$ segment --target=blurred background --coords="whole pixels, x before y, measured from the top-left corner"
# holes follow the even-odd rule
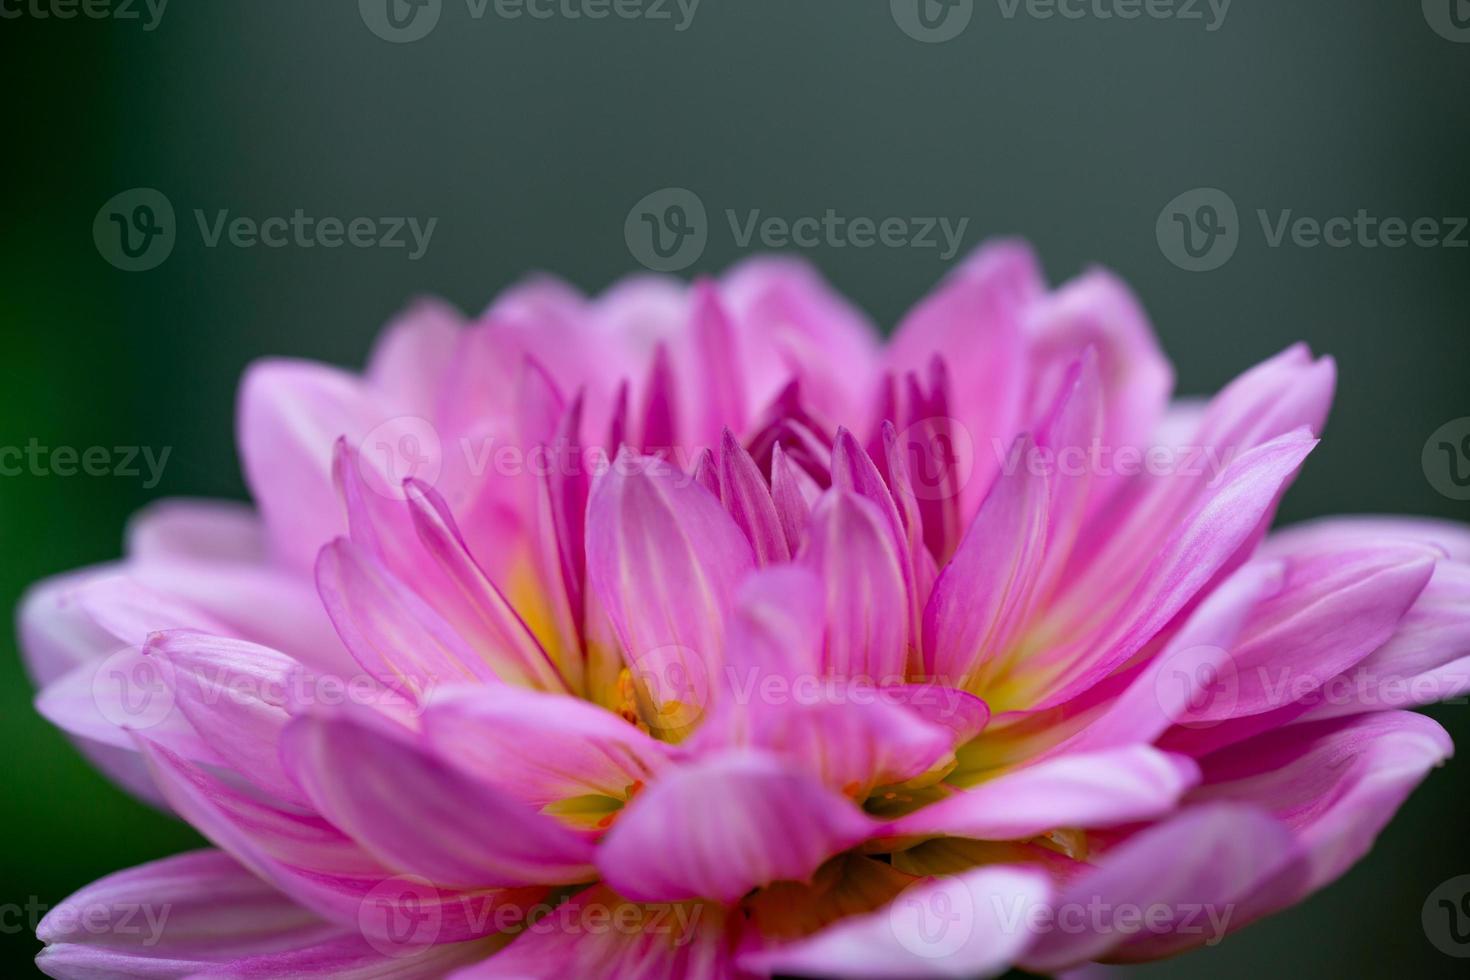
[[[1283,506],[1283,522],[1336,512],[1403,512],[1466,519],[1470,505],[1439,493],[1420,456],[1432,432],[1470,414],[1470,249],[1441,243],[1470,210],[1470,31],[1465,0],[1349,5],[1333,0],[1160,5],[1171,16],[1105,17],[1114,0],[1089,0],[1078,19],[1012,0],[928,4],[928,27],[911,0],[685,0],[620,18],[505,17],[473,0],[433,0],[387,21],[384,0],[213,4],[123,2],[78,9],[62,0],[0,0],[6,172],[0,239],[0,446],[172,447],[161,476],[0,476],[0,605],[11,609],[32,580],[117,556],[126,517],[151,499],[173,495],[243,497],[231,421],[236,378],[252,358],[275,353],[359,366],[379,325],[416,294],[440,294],[472,313],[520,276],[546,268],[591,291],[640,266],[623,226],[635,202],[668,186],[690,189],[708,209],[707,244],[680,275],[716,272],[746,254],[723,214],[968,218],[963,248],[1002,233],[1033,240],[1055,281],[1096,262],[1115,268],[1137,289],[1177,367],[1181,393],[1204,393],[1297,339],[1338,356],[1342,382],[1327,436]],[[1141,971],[1157,977],[1463,975],[1464,963],[1435,950],[1420,927],[1421,904],[1440,881],[1470,871],[1470,761],[1433,773],[1365,861],[1323,894],[1212,949]],[[104,873],[201,844],[191,830],[116,791],[36,714],[10,631],[0,641],[0,744],[7,751],[0,805],[0,971],[29,974],[38,913]],[[426,248],[335,247],[209,245],[194,218],[291,216],[299,207],[307,217],[438,219]],[[800,248],[885,330],[946,270],[941,247]],[[1353,217],[1362,209],[1375,218],[1436,218],[1440,244],[1275,245],[1257,216]],[[171,251],[131,259],[94,243],[93,220],[108,199],[138,187],[156,189],[177,213]],[[1203,259],[1184,254],[1165,207],[1181,195],[1198,252],[1216,214],[1224,232]],[[1461,744],[1470,744],[1470,705],[1431,709]],[[1239,212],[1201,212],[1197,188],[1217,188]]]

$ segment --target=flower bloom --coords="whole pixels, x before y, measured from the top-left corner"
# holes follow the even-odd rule
[[[757,258],[712,281],[630,280],[591,300],[550,279],[511,289],[474,322],[426,301],[389,326],[362,375],[290,360],[254,365],[239,395],[239,448],[256,507],[165,501],[134,520],[124,561],[39,584],[24,604],[20,625],[41,711],[120,784],[189,821],[217,847],[120,872],[83,889],[42,920],[40,966],[53,977],[130,976],[971,976],[1158,958],[1220,938],[1329,884],[1362,856],[1408,792],[1452,751],[1444,730],[1411,708],[1470,689],[1470,529],[1422,520],[1348,517],[1268,533],[1276,505],[1317,440],[1334,390],[1334,364],[1295,346],[1249,370],[1207,403],[1171,402],[1173,376],[1134,297],[1102,270],[1050,291],[1025,246],[1000,241],[965,261],[881,343],[864,318],[800,263]]]

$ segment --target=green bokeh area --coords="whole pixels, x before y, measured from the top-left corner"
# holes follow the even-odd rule
[[[687,31],[654,21],[471,18],[463,0],[446,0],[435,31],[413,44],[388,44],[366,29],[354,2],[170,4],[155,30],[117,19],[0,18],[6,175],[0,237],[0,445],[172,447],[161,484],[146,490],[138,477],[0,477],[0,604],[11,609],[32,580],[117,556],[127,516],[156,497],[245,495],[233,447],[233,397],[243,366],[266,354],[360,364],[380,323],[418,293],[439,294],[472,311],[531,270],[551,269],[589,290],[635,268],[622,234],[632,203],[663,186],[696,190],[717,225],[692,274],[717,272],[745,254],[723,228],[723,212],[969,217],[967,245],[999,233],[1030,237],[1056,280],[1097,261],[1115,268],[1140,292],[1187,393],[1204,393],[1297,339],[1338,356],[1342,380],[1330,428],[1283,507],[1284,522],[1337,512],[1403,512],[1466,519],[1470,506],[1436,494],[1419,465],[1424,440],[1444,422],[1470,414],[1470,249],[1269,247],[1254,213],[1452,217],[1470,214],[1470,47],[1437,37],[1415,3],[1235,2],[1219,31],[1179,20],[1005,19],[997,2],[977,2],[969,29],[948,44],[920,44],[897,30],[885,0],[705,0]],[[1422,901],[1441,880],[1470,872],[1470,838],[1464,831],[1470,764],[1461,759],[1429,777],[1361,866],[1311,901],[1207,951],[1141,971],[1177,977],[1463,975],[1463,964],[1434,950],[1419,927]],[[0,960],[7,974],[32,970],[28,916],[106,872],[199,845],[193,831],[115,790],[38,716],[10,634],[0,641],[0,743],[8,753],[0,802]],[[263,218],[299,209],[313,215],[438,217],[428,253],[410,262],[404,250],[205,247],[193,225],[194,209]],[[817,247],[805,253],[886,329],[944,270],[934,250]],[[175,252],[154,271],[125,274],[105,263],[92,244],[92,219],[106,199],[139,185],[161,189],[179,213]],[[1194,275],[1169,264],[1154,237],[1163,204],[1193,187],[1222,187],[1240,207],[1242,243],[1223,269]],[[1432,709],[1459,743],[1470,737],[1470,705]]]

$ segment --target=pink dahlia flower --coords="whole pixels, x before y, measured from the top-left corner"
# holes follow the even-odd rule
[[[1470,530],[1426,521],[1350,517],[1267,534],[1277,503],[1318,438],[1334,389],[1334,364],[1295,346],[1246,372],[1208,403],[1171,402],[1172,374],[1136,301],[1115,277],[1097,270],[1051,292],[1024,246],[998,242],[960,266],[882,344],[863,317],[800,263],[758,258],[713,281],[630,280],[591,300],[549,279],[512,289],[470,324],[435,302],[417,305],[387,330],[362,376],[291,360],[257,364],[242,384],[238,439],[256,507],[167,501],[134,521],[124,561],[38,585],[20,621],[41,710],[117,781],[194,825],[217,849],[160,860],[84,887],[40,923],[41,967],[53,976],[546,976],[977,975],[1152,959],[1218,940],[1332,882],[1361,856],[1411,789],[1452,751],[1444,730],[1411,708],[1470,688]]]

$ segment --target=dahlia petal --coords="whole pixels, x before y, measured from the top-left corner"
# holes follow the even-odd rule
[[[321,546],[344,530],[330,472],[332,446],[341,435],[356,445],[374,426],[395,414],[374,400],[360,380],[344,372],[305,362],[270,360],[251,366],[240,388],[238,440],[246,479],[266,525],[273,553],[299,568],[310,568]]]
[[[1258,806],[1270,812],[1291,830],[1306,851],[1310,872],[1301,892],[1281,902],[1294,901],[1336,879],[1367,852],[1377,835],[1417,784],[1454,752],[1449,736],[1433,719],[1411,712],[1389,711],[1284,728],[1238,744],[1200,759],[1204,782],[1188,796],[1190,802],[1234,801]]]
[[[1323,685],[1324,696],[1302,716],[1302,720],[1317,720],[1365,711],[1410,708],[1459,697],[1470,691],[1470,565],[1452,561],[1439,561],[1427,585],[1397,627],[1388,641],[1349,670]],[[1343,689],[1352,693],[1343,697]]]
[[[440,692],[425,709],[421,725],[428,744],[442,759],[534,807],[571,797],[591,794],[620,798],[634,785],[650,782],[668,767],[671,758],[665,746],[607,710],[575,698],[503,686],[495,687],[468,686]],[[535,752],[524,751],[533,744]]]
[[[1372,515],[1357,515],[1326,518],[1295,524],[1274,532],[1263,542],[1260,554],[1268,558],[1283,554],[1302,554],[1317,550],[1340,547],[1344,541],[1375,542],[1390,544],[1420,543],[1441,549],[1451,560],[1470,563],[1470,524],[1421,518]]]
[[[283,765],[321,813],[391,868],[449,886],[496,887],[575,882],[590,874],[590,845],[548,817],[539,814],[490,786],[457,771],[400,737],[355,715],[309,715],[294,719],[280,738]]]
[[[246,505],[234,502],[178,498],[158,501],[145,507],[129,520],[126,532],[126,551],[130,558],[139,562],[191,559],[202,561],[257,563],[264,560],[266,553],[264,530],[254,511]]]
[[[748,420],[741,374],[735,367],[739,364],[739,354],[733,326],[715,285],[706,279],[693,285],[691,300],[692,309],[689,326],[694,368],[689,377],[697,380],[702,397],[694,420],[699,428],[690,434],[695,445],[712,446],[724,428],[742,431]]]
[[[844,919],[806,939],[742,956],[740,966],[758,972],[816,976],[879,977],[989,977],[1005,972],[1023,952],[1031,937],[1023,926],[1026,912],[1046,905],[1052,892],[1045,874],[1018,867],[998,866],[927,880],[904,891],[886,908],[872,914]]]
[[[448,375],[458,349],[464,320],[457,309],[435,299],[419,299],[387,326],[375,342],[366,371],[368,381],[404,405],[410,413],[430,419],[435,416],[443,384]]]
[[[1198,606],[1180,630],[1157,655],[1135,668],[1101,682],[1072,702],[1040,714],[1030,729],[1065,730],[1080,722],[1081,729],[1049,751],[1046,755],[1104,750],[1132,744],[1151,744],[1172,725],[1194,719],[1214,695],[1215,687],[1232,676],[1230,650],[1235,646],[1248,617],[1262,596],[1279,590],[1283,571],[1277,563],[1263,562],[1251,564],[1228,579]]]
[[[814,411],[829,419],[855,418],[866,403],[867,387],[875,371],[878,354],[878,335],[866,317],[830,287],[810,264],[792,257],[757,256],[738,263],[721,278],[719,291],[742,345],[747,408],[769,403],[793,377],[799,378]]]
[[[502,952],[450,975],[451,980],[490,980],[500,978],[559,980],[563,977],[598,977],[616,980],[726,980],[737,976],[733,961],[732,929],[723,910],[707,903],[641,904],[626,900],[600,884],[573,896],[536,923],[531,924]]]
[[[802,676],[818,676],[821,672],[824,623],[824,584],[819,576],[801,565],[785,565],[764,569],[747,576],[737,592],[728,633],[724,681],[750,689],[768,675],[791,679]]]
[[[718,475],[720,497],[733,518],[749,540],[758,566],[789,561],[791,554],[771,492],[750,454],[738,444],[730,430],[726,427],[721,435]]]
[[[317,566],[317,585],[324,604],[342,640],[362,668],[386,686],[419,697],[441,683],[475,680],[494,684],[498,679],[493,670],[439,615],[385,567],[348,539],[339,539],[323,548]]]
[[[658,710],[678,701],[697,714],[705,705],[687,705],[692,688],[695,698],[721,664],[725,619],[738,582],[755,566],[749,542],[718,501],[700,486],[668,473],[659,462],[625,455],[596,483],[588,507],[588,571],[592,589],[609,615],[636,674],[647,685]]]
[[[1048,690],[1034,707],[1045,708],[1066,701],[1118,667],[1141,648],[1196,597],[1253,534],[1274,505],[1280,490],[1317,442],[1303,428],[1279,437],[1239,457],[1228,467],[1218,486],[1210,489],[1188,517],[1174,529],[1150,563],[1147,571],[1099,633],[1075,622],[1072,627],[1084,638],[1047,656],[1062,662],[1060,672],[1046,681]],[[1099,580],[1065,597],[1070,606],[1058,619],[1087,618],[1108,593],[1099,574]]]
[[[1097,353],[1103,413],[1099,433],[1102,444],[1114,448],[1144,446],[1162,418],[1174,381],[1174,374],[1136,297],[1125,283],[1106,270],[1094,268],[1037,301],[1026,322],[1034,384],[1031,395],[1032,417],[1044,410],[1064,382],[1069,367],[1089,349]]]
[[[790,553],[795,554],[803,545],[812,507],[820,494],[820,489],[811,478],[793,462],[778,444],[773,447],[771,467],[771,494]]]
[[[179,710],[171,688],[171,671],[138,649],[124,648],[108,658],[85,663],[42,688],[35,701],[36,709],[43,717],[70,735],[115,748],[132,749],[130,730],[146,730],[150,736],[191,759],[217,764],[222,761]]]
[[[819,573],[825,587],[826,628],[823,658],[823,670],[837,676],[887,683],[899,682],[905,675],[909,633],[907,596],[900,559],[891,529],[874,503],[848,492],[834,489],[825,494],[813,512],[811,531],[798,561]]]
[[[928,721],[905,705],[910,689],[881,688],[807,675],[812,682],[759,690],[735,690],[746,708],[745,723],[738,736],[723,741],[759,748],[788,762],[792,767],[816,777],[830,789],[860,800],[878,786],[904,782],[924,774],[948,756],[955,740],[953,729]],[[700,738],[698,747],[704,751],[710,744]]]
[[[1298,854],[1290,831],[1262,811],[1234,804],[1189,807],[1169,820],[1137,834],[1103,856],[1093,869],[1078,875],[1053,899],[1050,927],[1040,931],[1020,962],[1026,970],[1050,973],[1091,960],[1105,957],[1126,960],[1152,958],[1195,945],[1217,942],[1228,929],[1238,925],[1261,894],[1271,895],[1290,875]],[[1099,916],[1088,913],[1094,907],[1103,909]]]
[[[988,242],[903,319],[885,350],[885,364],[895,377],[926,371],[935,355],[944,358],[952,375],[954,396],[948,412],[975,447],[988,447],[994,438],[1008,445],[1018,430],[1026,380],[1023,322],[1027,308],[1043,294],[1044,286],[1036,259],[1026,246],[1012,241]],[[961,495],[958,513],[966,519],[995,475],[996,464],[991,453],[974,452],[974,470],[957,490]]]
[[[635,901],[676,901],[701,897],[731,904],[751,889],[778,880],[805,880],[828,858],[869,836],[876,825],[848,800],[768,754],[735,749],[674,769],[639,795],[615,823],[597,851],[597,863],[605,881],[621,895]]]
[[[244,641],[189,631],[169,631],[153,635],[144,653],[167,661],[167,675],[178,709],[216,756],[237,773],[281,800],[303,802],[299,792],[281,769],[276,744],[288,720],[287,698],[300,666],[282,653]]]
[[[986,659],[999,654],[1024,623],[1045,555],[1050,492],[1047,474],[1026,469],[1019,474],[1001,474],[995,481],[950,562],[941,570],[925,610],[924,631],[927,672],[952,685],[963,688]],[[1023,454],[1032,447],[1029,436],[1017,440]]]
[[[79,890],[49,911],[37,927],[37,938],[48,944],[72,944],[76,948],[59,953],[43,952],[39,965],[60,967],[50,975],[75,976],[81,970],[93,975],[180,976],[202,970],[206,964],[280,951],[340,935],[341,929],[299,906],[222,851],[204,850],[174,856],[110,875]],[[171,972],[171,964],[189,964],[184,972]]]
[[[282,977],[334,980],[436,980],[465,965],[476,962],[495,951],[498,940],[429,943],[413,945],[394,943],[390,940],[373,941],[359,935],[347,935],[288,951],[242,958],[228,963],[215,965],[202,974],[212,980],[275,980]],[[425,931],[433,931],[433,915],[416,909],[403,915],[405,928],[422,921]]]
[[[896,835],[943,834],[993,840],[1027,839],[1057,828],[1098,828],[1157,818],[1173,810],[1182,795],[1200,779],[1197,766],[1186,757],[1163,753],[1148,746],[1138,746],[1057,757],[997,777],[895,820],[889,829]]]
[[[832,464],[833,486],[868,500],[880,511],[891,530],[903,574],[908,603],[909,647],[918,650],[922,620],[922,603],[927,597],[916,573],[915,558],[917,554],[927,554],[922,544],[922,528],[918,526],[919,518],[915,516],[915,532],[911,538],[894,497],[873,460],[847,429],[839,429],[834,445]]]
[[[401,907],[403,916],[430,910],[437,918],[440,940],[451,943],[489,932],[486,910],[524,896],[518,892],[480,892],[469,894],[424,886],[421,879],[394,875],[328,822],[313,814],[283,809],[246,794],[217,776],[139,735],[137,743],[168,803],[201,834],[300,904],[337,923],[357,928],[378,939],[394,939],[392,912]]]
[[[1237,689],[1233,697],[1218,699],[1191,713],[1191,721],[1206,722],[1259,714],[1280,708],[1318,691],[1326,681],[1357,663],[1387,641],[1429,581],[1436,561],[1417,548],[1355,550],[1347,546],[1334,552],[1287,562],[1282,588],[1258,604],[1232,653],[1232,671]]]
[[[1329,357],[1314,361],[1304,345],[1297,345],[1242,374],[1201,409],[1172,414],[1153,440],[1153,446],[1168,452],[1166,471],[1157,474],[1147,466],[1116,493],[1107,506],[1092,517],[1076,551],[1076,566],[1092,570],[1077,587],[1081,594],[1137,578],[1166,546],[1176,527],[1228,482],[1244,458],[1300,429],[1319,434],[1332,399],[1335,382],[1335,366]],[[1260,542],[1275,506],[1267,507],[1252,534],[1246,535],[1234,560],[1238,563],[1250,550],[1243,546]]]
[[[405,486],[410,514],[423,546],[437,562],[458,592],[468,598],[470,606],[479,614],[480,624],[494,645],[488,655],[497,676],[555,690],[568,690],[568,684],[525,623],[471,555],[442,497],[428,485],[411,479]]]

